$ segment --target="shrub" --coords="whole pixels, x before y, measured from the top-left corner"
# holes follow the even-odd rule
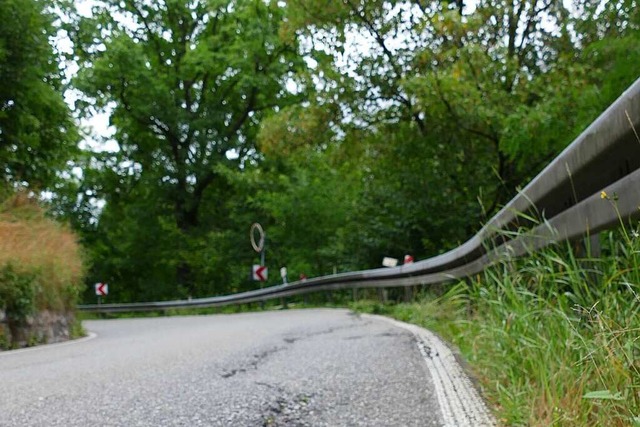
[[[84,271],[81,249],[73,233],[64,226],[47,217],[44,211],[33,197],[23,194],[17,194],[0,203],[0,310],[5,312],[6,322],[14,345],[20,341],[25,341],[25,333],[29,318],[38,312],[46,310],[59,313],[67,313],[73,310],[80,293]],[[8,339],[0,329],[1,340],[6,348]]]
[[[47,217],[44,211],[33,198],[21,193],[10,198],[0,205],[0,267],[6,290],[3,304],[18,303],[5,299],[15,297],[30,298],[35,310],[50,310],[59,312],[69,310],[74,306],[80,292],[84,270],[81,249],[74,234],[66,227]],[[18,283],[22,290],[8,290]],[[24,302],[17,305],[27,307]]]
[[[37,275],[33,273],[18,273],[12,264],[6,264],[0,268],[0,306],[4,306],[6,316],[10,326],[23,323],[27,317],[33,314],[35,310],[35,298],[38,286],[37,279]]]

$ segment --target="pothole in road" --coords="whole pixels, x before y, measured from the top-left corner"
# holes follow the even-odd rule
[[[309,394],[297,394],[293,396],[287,396],[281,393],[274,401],[270,403],[264,411],[262,419],[262,427],[281,427],[286,426],[303,427],[312,426],[311,422],[307,420],[313,412],[313,395]]]

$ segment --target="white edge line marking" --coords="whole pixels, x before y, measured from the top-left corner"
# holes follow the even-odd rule
[[[82,338],[70,340],[63,342],[48,344],[44,344],[26,348],[11,350],[0,351],[0,357],[14,355],[22,354],[28,352],[39,351],[48,349],[57,348],[70,345],[82,343],[88,341],[97,337],[97,334],[93,332],[89,332],[87,336]]]
[[[451,427],[495,427],[497,423],[481,398],[479,394],[447,345],[433,333],[421,327],[381,316],[364,314],[364,316],[382,320],[409,331],[415,336],[419,350],[431,375],[443,418],[444,426]]]

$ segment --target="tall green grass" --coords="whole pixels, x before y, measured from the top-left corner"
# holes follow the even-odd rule
[[[499,422],[506,426],[640,426],[640,237],[637,231],[622,230],[601,236],[605,243],[601,258],[579,257],[571,244],[556,245],[522,259],[505,259],[471,280],[460,282],[439,295],[426,294],[416,303],[383,307],[370,303],[357,303],[355,309],[384,312],[402,320],[423,325],[435,331],[458,347],[479,380],[483,393],[494,409]]]

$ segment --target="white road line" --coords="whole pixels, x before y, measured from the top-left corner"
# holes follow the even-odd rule
[[[80,343],[85,342],[97,337],[97,333],[89,332],[87,336],[82,338],[67,341],[58,343],[38,345],[37,346],[19,349],[13,350],[0,351],[0,357],[26,353],[27,352],[38,351],[61,347]]]
[[[426,329],[420,327],[381,316],[371,315],[366,316],[386,321],[398,327],[408,330],[413,333],[417,340],[418,346],[432,377],[443,418],[445,427],[493,427],[497,425],[495,420],[479,394],[447,345],[434,334]]]

